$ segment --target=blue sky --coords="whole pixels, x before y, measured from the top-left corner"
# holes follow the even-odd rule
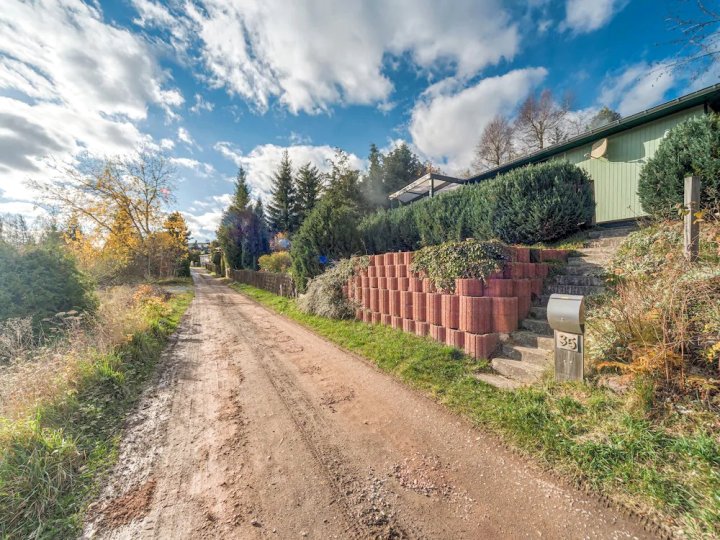
[[[36,215],[41,212],[24,180],[51,178],[86,153],[98,156],[128,153],[141,144],[162,149],[174,162],[178,174],[177,201],[198,240],[211,237],[232,186],[232,178],[239,164],[247,168],[255,195],[267,196],[272,169],[286,147],[296,166],[310,160],[322,169],[336,146],[349,151],[356,166],[363,168],[370,143],[386,149],[404,139],[422,156],[453,175],[467,169],[482,128],[497,112],[512,115],[527,94],[545,88],[573,95],[573,117],[584,118],[605,104],[627,115],[718,81],[714,69],[698,79],[675,68],[679,35],[668,19],[695,13],[694,2],[637,0],[455,0],[449,3],[430,0],[363,1],[195,0],[35,1],[4,0],[0,20],[0,211]]]

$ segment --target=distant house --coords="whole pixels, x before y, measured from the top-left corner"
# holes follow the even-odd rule
[[[673,127],[691,116],[720,111],[720,83],[608,124],[600,128],[585,132],[566,141],[518,158],[501,166],[466,179],[460,179],[429,173],[389,197],[403,203],[427,196],[432,196],[464,184],[481,182],[516,168],[553,159],[565,159],[588,171],[594,182],[596,207],[595,223],[604,223],[632,219],[646,215],[637,196],[640,169],[655,153],[660,142]]]

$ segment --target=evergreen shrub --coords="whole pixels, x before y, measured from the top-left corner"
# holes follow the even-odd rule
[[[357,210],[333,197],[328,197],[319,202],[305,220],[292,240],[291,252],[292,262],[292,273],[299,291],[305,291],[308,280],[322,273],[332,261],[352,256],[361,252],[362,246],[357,226],[359,219],[359,214]]]
[[[701,208],[716,207],[720,198],[720,114],[707,114],[693,117],[675,126],[661,142],[654,156],[648,161],[640,172],[638,193],[644,210],[653,216],[660,218],[665,218],[679,215],[676,206],[684,202],[684,178],[693,175],[701,176]]]

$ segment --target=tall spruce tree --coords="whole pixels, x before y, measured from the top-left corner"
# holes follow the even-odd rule
[[[272,198],[267,210],[268,219],[271,229],[275,232],[285,232],[292,233],[298,228],[298,219],[296,189],[292,169],[292,164],[286,149],[283,154],[283,157],[273,178],[273,186],[271,192]]]
[[[297,175],[297,198],[298,222],[300,225],[314,208],[320,197],[322,186],[322,182],[320,174],[317,168],[313,166],[308,162],[299,169]]]
[[[247,174],[244,168],[240,166],[236,175],[235,190],[232,201],[232,205],[241,210],[249,206],[251,201],[250,196],[250,189],[247,182]]]
[[[363,195],[369,207],[373,208],[385,206],[387,201],[387,194],[384,185],[383,156],[374,143],[370,147],[370,151],[368,156],[369,166],[367,174],[364,176],[361,183]]]

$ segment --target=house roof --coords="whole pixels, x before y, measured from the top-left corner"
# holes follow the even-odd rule
[[[545,160],[552,156],[593,142],[597,140],[647,123],[699,105],[708,104],[714,109],[720,108],[720,84],[716,84],[659,105],[641,112],[628,116],[596,129],[589,130],[562,142],[520,157],[516,159],[467,179],[466,183],[473,183],[490,178],[521,166]]]
[[[714,110],[720,110],[720,84],[716,84],[659,105],[641,112],[628,116],[596,129],[586,131],[565,141],[520,157],[502,165],[465,179],[460,179],[434,174],[427,174],[405,187],[390,195],[389,199],[395,199],[401,202],[410,202],[429,193],[430,189],[430,177],[433,176],[437,179],[447,179],[444,183],[436,181],[434,193],[444,192],[465,183],[474,183],[491,178],[518,167],[545,160],[553,156],[615,134],[699,105],[707,104]]]

